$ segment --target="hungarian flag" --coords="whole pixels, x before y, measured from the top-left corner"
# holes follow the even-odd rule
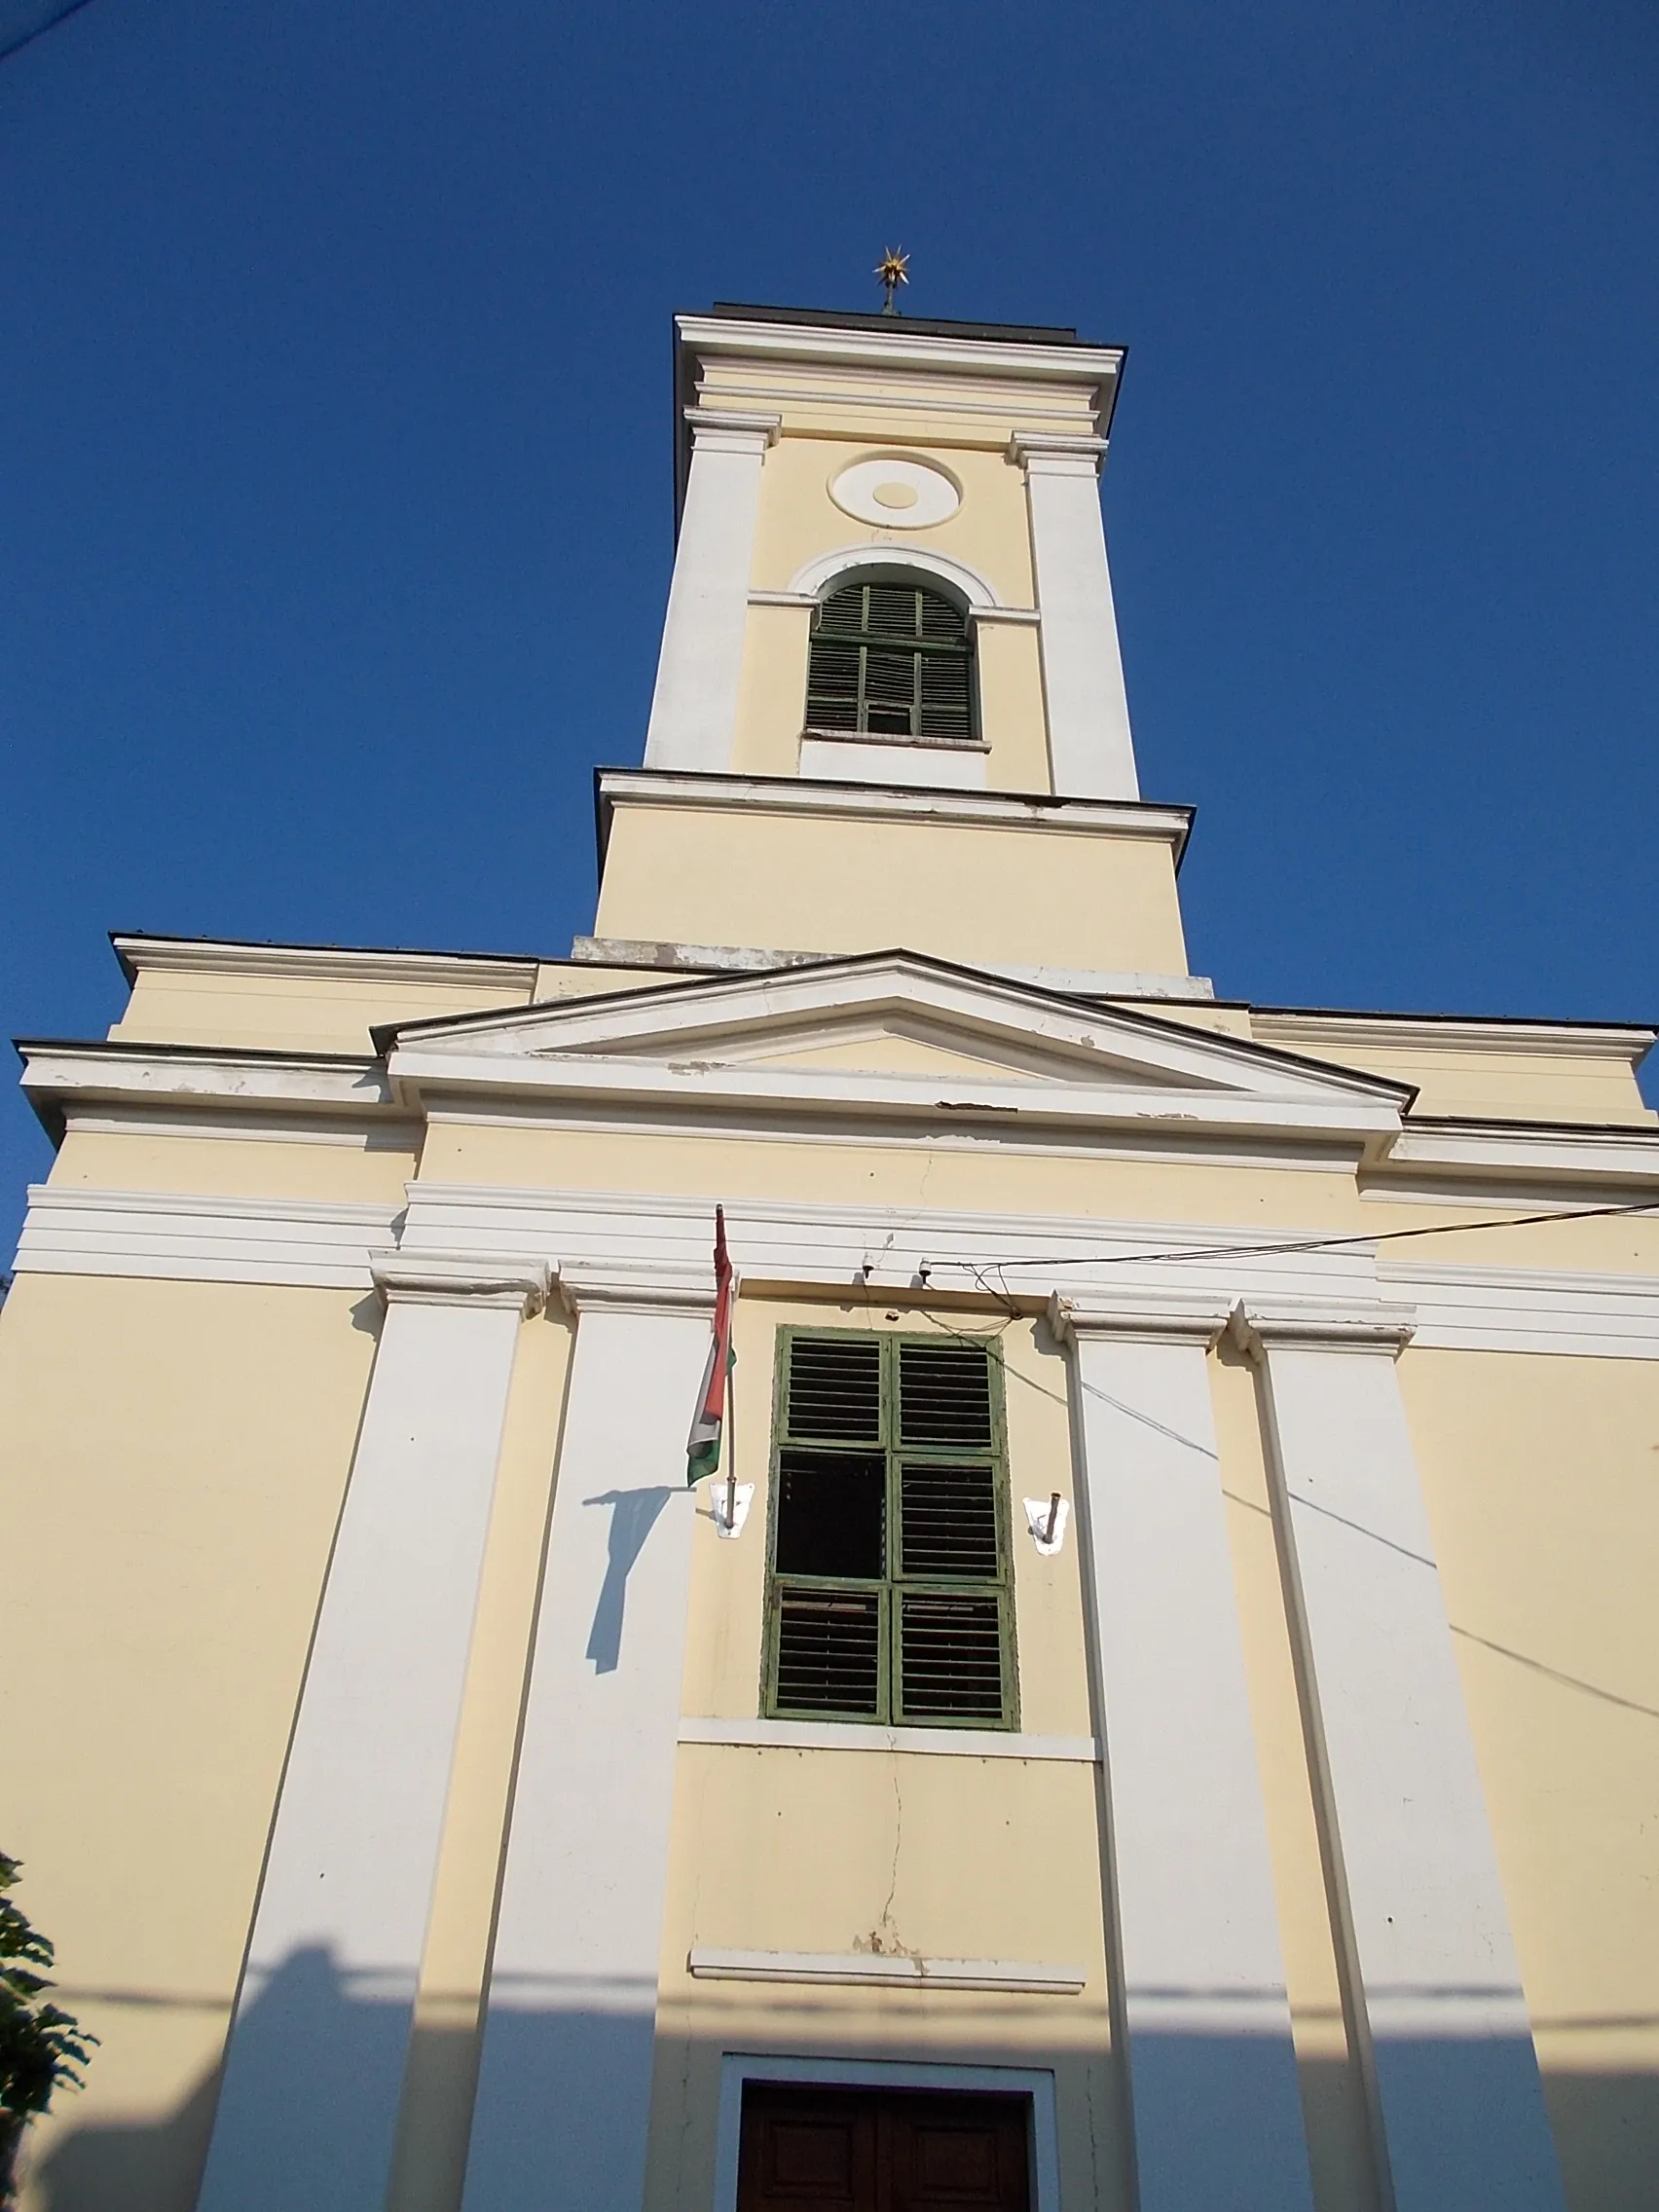
[[[716,1206],[714,1263],[716,1289],[713,1341],[687,1446],[687,1487],[719,1471],[730,1370],[733,1364],[730,1337],[734,1275],[726,1245],[722,1207]]]

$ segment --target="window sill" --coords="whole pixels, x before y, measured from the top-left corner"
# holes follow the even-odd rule
[[[1091,1738],[1026,1734],[1011,1730],[894,1726],[866,1722],[725,1718],[682,1716],[679,1728],[680,1743],[746,1748],[954,1755],[1095,1764],[1100,1758],[1099,1745]]]
[[[918,737],[827,728],[808,724],[801,733],[802,740],[880,747],[903,747],[916,750],[938,751],[952,755],[988,754],[991,748],[987,741],[926,736]]]

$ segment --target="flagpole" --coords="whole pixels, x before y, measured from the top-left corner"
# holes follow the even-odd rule
[[[725,1415],[729,1437],[730,1451],[728,1459],[726,1527],[728,1534],[735,1534],[737,1473],[736,1467],[737,1448],[735,1407],[735,1346],[728,1344]],[[739,1293],[739,1279],[734,1269],[731,1283],[731,1337],[735,1338],[736,1309]]]

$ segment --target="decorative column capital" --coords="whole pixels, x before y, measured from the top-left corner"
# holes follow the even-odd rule
[[[560,1267],[557,1279],[559,1297],[572,1317],[586,1311],[627,1312],[675,1317],[708,1318],[714,1310],[714,1291],[708,1267],[667,1264],[635,1266],[577,1262]]]
[[[527,1318],[538,1313],[548,1301],[552,1273],[546,1263],[507,1261],[464,1253],[438,1251],[408,1253],[397,1251],[376,1258],[371,1265],[374,1283],[388,1307],[395,1303],[486,1308],[515,1308]]]
[[[1008,460],[1023,467],[1027,475],[1036,474],[1098,477],[1107,449],[1107,441],[1099,436],[1014,430],[1007,448]]]
[[[1069,1298],[1056,1291],[1051,1295],[1047,1313],[1052,1333],[1063,1343],[1102,1337],[1209,1346],[1230,1325],[1230,1309],[1225,1300],[1201,1292],[1122,1289],[1097,1298]]]
[[[1227,1323],[1230,1338],[1245,1355],[1260,1359],[1273,1346],[1381,1352],[1395,1358],[1411,1340],[1418,1326],[1415,1307],[1381,1301],[1361,1305],[1342,1300],[1308,1299],[1261,1304],[1253,1300],[1238,1300]]]
[[[761,455],[778,440],[782,425],[781,416],[728,412],[688,406],[683,417],[692,429],[694,449]]]

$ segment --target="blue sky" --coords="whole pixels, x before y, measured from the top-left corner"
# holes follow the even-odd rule
[[[8,322],[0,426],[0,726],[6,773],[0,1018],[19,1034],[97,1034],[121,1006],[108,927],[283,940],[562,952],[592,916],[591,766],[639,757],[671,555],[669,315],[718,298],[868,308],[881,247],[910,249],[912,313],[1067,323],[1131,350],[1104,493],[1144,790],[1200,810],[1183,885],[1194,965],[1227,994],[1283,1003],[1637,1018],[1657,1014],[1652,851],[1659,794],[1658,13],[1646,0],[1161,0],[1156,5],[547,8],[543,0],[94,0],[0,65],[0,289]],[[0,1227],[50,1156],[19,1096],[0,1093]]]

